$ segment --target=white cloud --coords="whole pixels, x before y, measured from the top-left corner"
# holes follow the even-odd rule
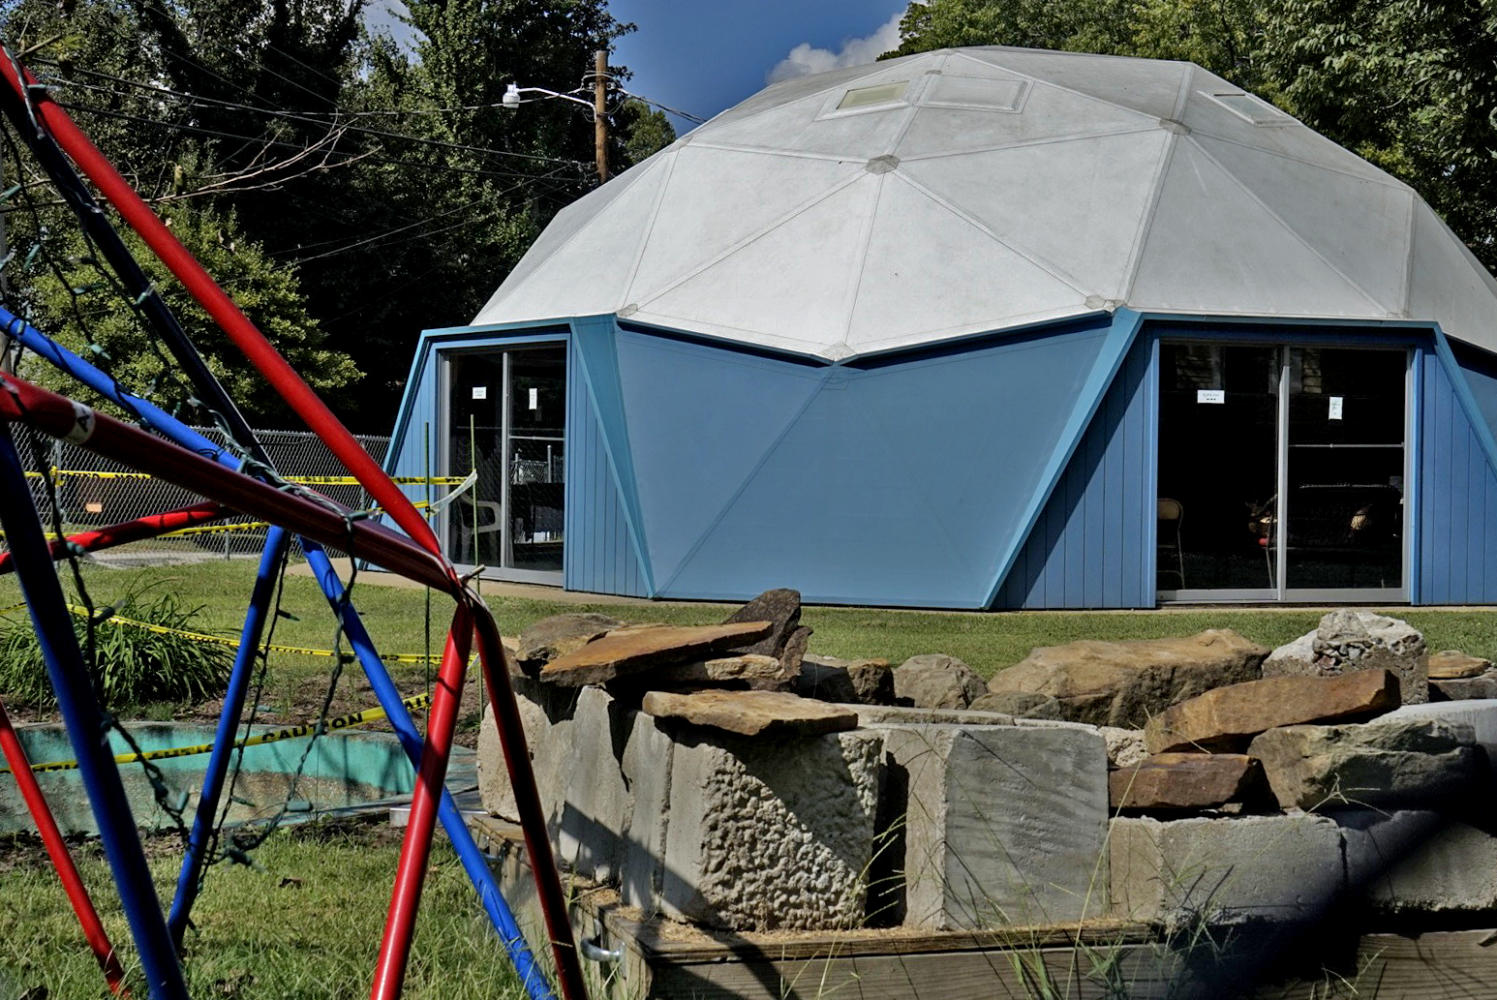
[[[772,68],[767,75],[767,82],[772,83],[838,68],[871,63],[884,53],[898,47],[900,42],[899,27],[904,11],[900,10],[870,35],[846,40],[838,51],[814,47],[807,42],[802,42],[791,49],[787,56]]]

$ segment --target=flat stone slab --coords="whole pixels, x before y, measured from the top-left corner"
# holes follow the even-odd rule
[[[856,712],[848,708],[798,696],[787,692],[767,691],[706,690],[688,693],[650,691],[643,698],[642,710],[655,718],[676,720],[747,736],[774,735],[812,736],[855,729],[859,723]]]
[[[1315,810],[1358,805],[1382,807],[1433,805],[1476,792],[1476,782],[1484,767],[1484,751],[1475,744],[1471,726],[1434,719],[1408,718],[1360,725],[1321,726],[1299,725],[1267,731],[1253,740],[1247,752],[1260,760],[1279,806]]]
[[[1373,912],[1396,918],[1436,918],[1462,914],[1485,914],[1497,909],[1497,838],[1477,828],[1428,811],[1364,810],[1336,815],[1342,828],[1350,887]]]
[[[1432,700],[1455,701],[1486,699],[1497,699],[1497,670],[1491,670],[1473,677],[1435,680],[1431,681]]]
[[[799,590],[780,588],[763,592],[727,618],[725,624],[762,621],[770,622],[773,626],[766,635],[752,644],[739,648],[738,652],[781,658],[792,636],[800,626],[801,598]]]
[[[968,664],[956,657],[938,653],[916,655],[909,658],[893,671],[893,681],[896,698],[909,700],[915,707],[927,709],[966,709],[972,701],[987,692],[982,679]]]
[[[787,670],[778,659],[772,656],[756,654],[743,654],[659,667],[650,673],[650,682],[671,685],[693,685],[743,682],[753,684],[787,684],[795,680],[796,675]]]
[[[1443,650],[1429,656],[1428,675],[1430,680],[1446,680],[1476,677],[1491,669],[1493,665],[1490,660],[1467,654],[1459,650]]]
[[[1035,648],[1025,660],[996,674],[987,686],[991,692],[1026,692],[1056,697],[1065,720],[1117,727],[1143,726],[1148,718],[1177,703],[1217,687],[1259,678],[1260,665],[1269,651],[1228,629],[1211,629],[1188,637],[1117,641],[1081,640],[1056,646]]]
[[[1491,763],[1497,766],[1497,700],[1487,699],[1440,701],[1402,707],[1377,719],[1378,724],[1389,724],[1404,720],[1439,720],[1451,723],[1468,725],[1472,728],[1475,742],[1485,750]]]
[[[712,626],[669,626],[616,630],[546,664],[538,675],[543,682],[572,687],[604,683],[613,679],[639,673],[652,667],[691,661],[705,654],[756,640],[768,634],[773,626],[770,622],[758,621]]]
[[[623,625],[623,623],[605,615],[593,613],[566,613],[548,617],[535,622],[522,631],[516,640],[516,658],[521,666],[532,673],[543,664],[573,651]]]
[[[1109,773],[1109,799],[1111,808],[1150,811],[1171,811],[1215,808],[1230,803],[1256,804],[1268,799],[1268,788],[1262,765],[1255,758],[1240,754],[1165,753],[1148,757],[1136,765],[1113,771]]]
[[[1393,673],[1379,669],[1322,677],[1300,676],[1273,677],[1219,688],[1174,706],[1151,719],[1145,727],[1145,743],[1151,754],[1175,751],[1241,752],[1255,735],[1279,727],[1311,723],[1354,721],[1368,718],[1399,706],[1399,681]]]
[[[794,690],[800,695],[838,703],[854,703],[874,705],[893,703],[895,696],[894,677],[888,661],[883,659],[867,659],[853,660],[808,655],[803,658]]]

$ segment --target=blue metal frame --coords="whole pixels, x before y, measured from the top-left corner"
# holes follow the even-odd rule
[[[279,556],[271,561],[272,550],[283,547],[288,536],[281,528],[270,531],[229,686],[189,846],[180,874],[172,914],[177,939],[185,927],[196,891],[208,832],[216,810],[234,734],[240,718],[254,652],[272,590],[263,586],[267,565],[279,564]],[[0,325],[19,342],[96,391],[134,412],[145,424],[176,443],[238,470],[242,461],[142,397],[126,392],[115,380],[0,307]],[[555,1000],[552,991],[528,947],[488,865],[449,792],[443,788],[438,816],[532,1000]],[[324,550],[308,538],[300,542],[315,577],[344,628],[375,693],[414,768],[418,767],[423,741],[358,614],[346,600],[346,593]],[[255,619],[254,642],[246,640]],[[30,497],[23,484],[20,496]]]
[[[93,695],[92,686],[53,565],[50,549],[37,515],[8,423],[0,421],[0,519],[28,608],[100,836],[152,997],[162,1000],[188,1000],[177,953],[160,907],[124,786],[109,745],[105,717]]]

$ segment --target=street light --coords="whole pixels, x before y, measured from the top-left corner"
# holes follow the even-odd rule
[[[540,94],[547,98],[557,98],[583,105],[591,111],[595,127],[595,158],[600,183],[607,181],[609,174],[607,160],[607,92],[611,77],[607,70],[607,50],[599,50],[594,53],[594,71],[592,75],[593,100],[589,101],[572,93],[562,93],[539,87],[519,87],[514,81],[508,84],[500,102],[503,108],[514,110],[525,101],[524,94]]]

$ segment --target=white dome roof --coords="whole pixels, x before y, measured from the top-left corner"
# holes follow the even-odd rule
[[[1488,348],[1497,347],[1497,282],[1410,188],[1253,96],[1192,64],[994,47],[939,51],[787,81],[762,91],[561,211],[473,322],[484,324],[612,313],[645,323],[833,360],[1127,306],[1141,311],[1362,320],[1436,320],[1451,335]]]

